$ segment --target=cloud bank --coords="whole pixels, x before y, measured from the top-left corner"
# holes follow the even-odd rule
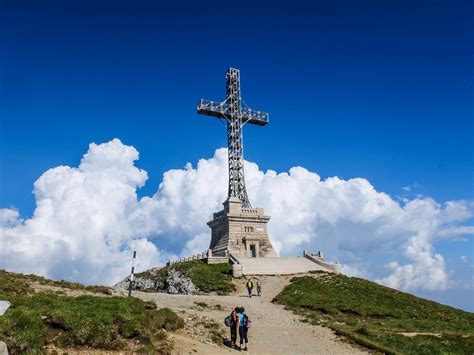
[[[201,159],[195,167],[188,163],[185,168],[166,171],[156,194],[138,199],[137,190],[147,181],[147,173],[134,165],[140,156],[135,148],[122,144],[118,138],[103,144],[91,144],[78,167],[60,166],[46,171],[34,184],[36,207],[33,217],[23,220],[15,209],[0,209],[0,268],[89,283],[112,284],[129,273],[132,244],[137,246],[138,262],[137,269],[142,270],[162,264],[170,259],[202,251],[208,247],[211,233],[206,224],[214,212],[221,208],[227,192],[227,149],[218,149],[211,159]],[[435,251],[435,242],[441,239],[457,238],[462,235],[472,235],[473,227],[460,224],[473,216],[472,202],[466,201],[451,201],[441,204],[428,197],[418,197],[400,202],[377,190],[364,177],[345,180],[335,177],[321,179],[319,175],[301,167],[290,168],[289,172],[261,171],[255,163],[245,162],[245,171],[248,191],[252,205],[265,208],[266,213],[272,217],[269,226],[270,239],[281,256],[299,254],[304,250],[323,250],[329,258],[343,263],[345,272],[365,277],[402,290],[443,290],[452,286],[444,257]]]

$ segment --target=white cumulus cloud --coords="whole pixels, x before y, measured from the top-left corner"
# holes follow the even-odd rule
[[[46,171],[35,183],[36,210],[31,218],[23,220],[15,209],[0,209],[0,267],[23,272],[31,272],[90,283],[113,283],[128,273],[130,265],[130,249],[133,239],[137,241],[139,269],[156,266],[171,258],[193,254],[207,248],[210,238],[210,230],[206,224],[212,217],[212,213],[221,209],[227,193],[227,149],[218,149],[212,158],[200,160],[195,167],[188,163],[185,168],[166,171],[156,194],[138,199],[135,191],[147,181],[147,173],[134,165],[139,156],[137,151],[116,139],[100,145],[92,144],[77,168],[60,166]],[[450,287],[449,274],[443,256],[435,251],[435,240],[467,234],[473,228],[457,225],[472,217],[472,204],[467,201],[452,201],[441,204],[430,198],[418,197],[401,203],[378,191],[365,178],[343,179],[336,177],[321,179],[319,175],[302,167],[294,167],[287,172],[261,171],[255,163],[246,162],[245,171],[248,192],[252,205],[264,208],[271,217],[269,226],[270,238],[281,256],[301,254],[302,250],[323,250],[329,258],[343,263],[345,272],[371,278],[392,287],[408,290],[438,290]]]
[[[102,145],[91,144],[77,169],[62,165],[47,171],[34,183],[34,193],[36,200],[36,207],[33,217],[24,221],[13,221],[16,212],[5,208],[0,214],[3,227],[0,236],[0,267],[17,271],[35,273],[57,278],[62,278],[90,283],[109,283],[117,280],[128,272],[130,256],[129,248],[134,232],[128,218],[138,205],[136,189],[144,184],[147,179],[147,173],[134,166],[134,161],[138,159],[138,152],[132,147],[124,145],[117,139]],[[136,242],[141,255],[141,262],[147,266],[161,261],[159,252],[155,245],[143,237]]]

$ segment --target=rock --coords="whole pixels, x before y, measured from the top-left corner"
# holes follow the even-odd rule
[[[199,290],[193,283],[190,278],[189,278],[184,275],[179,271],[172,268],[168,270],[168,274],[166,280],[166,285],[165,292],[172,294],[185,294],[187,295],[200,294]]]
[[[134,279],[133,284],[133,290],[149,289],[156,290],[160,289],[161,285],[158,281],[136,276]],[[129,286],[129,277],[128,277],[113,286],[114,289],[119,290],[128,290]]]
[[[7,355],[9,354],[7,346],[5,342],[1,341],[0,342],[0,355]]]
[[[160,283],[157,281],[144,278],[140,277],[136,277],[134,281],[134,288],[137,289],[151,289],[156,290],[160,288]]]
[[[185,294],[189,295],[196,294],[203,294],[193,283],[191,279],[187,277],[179,271],[171,267],[167,271],[167,276],[164,285],[158,281],[151,278],[147,278],[138,276],[135,276],[133,283],[133,290],[154,290],[158,292],[164,292],[172,294]],[[127,291],[129,287],[129,276],[115,285],[113,288],[119,291]]]
[[[128,290],[129,280],[128,276],[127,278],[119,282],[112,287],[117,291]]]
[[[10,302],[6,301],[0,301],[0,316],[2,316],[10,306],[11,304]]]

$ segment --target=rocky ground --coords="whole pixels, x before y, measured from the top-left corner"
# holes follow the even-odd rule
[[[247,297],[244,285],[245,280],[236,280],[237,291],[233,294],[228,296],[208,295],[190,295],[136,292],[135,296],[148,301],[153,301],[160,307],[168,307],[174,310],[184,318],[186,323],[185,329],[171,336],[175,343],[174,354],[216,354],[231,353],[236,351],[215,343],[223,342],[217,337],[220,332],[228,337],[228,328],[224,327],[223,320],[235,306],[245,307],[247,313],[252,321],[252,326],[249,331],[249,353],[258,354],[349,354],[364,353],[364,351],[353,347],[337,338],[335,334],[327,328],[311,325],[281,306],[270,302],[290,280],[291,276],[269,276],[261,277],[263,293],[261,297]]]
[[[167,272],[166,279],[163,286],[158,280],[149,279],[151,278],[138,275],[134,277],[133,285],[134,289],[143,290],[162,292],[170,294],[184,294],[188,295],[193,294],[200,294],[202,293],[194,284],[191,279],[178,270],[171,268]],[[116,284],[113,288],[118,291],[124,291],[129,289],[129,277],[128,277]],[[152,275],[159,269],[152,269]]]

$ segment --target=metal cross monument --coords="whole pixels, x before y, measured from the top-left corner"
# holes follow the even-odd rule
[[[242,202],[242,206],[246,208],[251,207],[245,187],[244,172],[243,143],[242,129],[245,124],[249,123],[264,126],[269,122],[269,117],[268,113],[252,110],[242,101],[240,90],[240,74],[239,69],[229,68],[226,75],[226,99],[221,102],[217,102],[201,99],[197,106],[197,113],[215,117],[226,120],[226,124],[228,136],[228,153],[229,179],[228,198],[232,197],[236,197]]]

